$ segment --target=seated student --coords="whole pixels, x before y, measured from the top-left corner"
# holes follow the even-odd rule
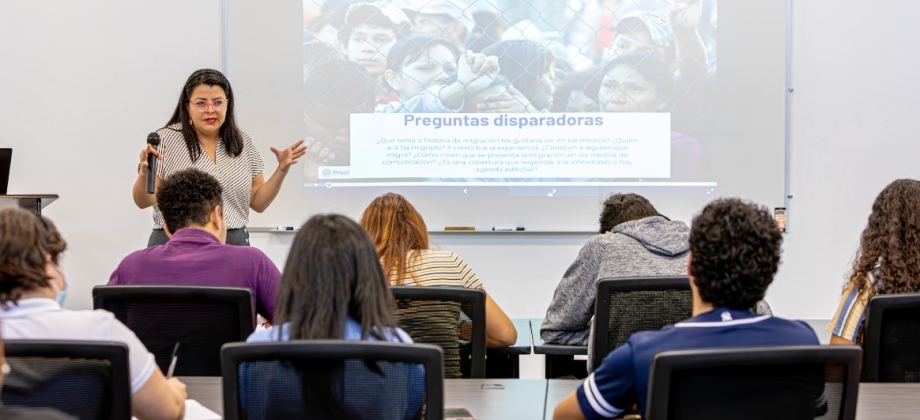
[[[248,343],[279,341],[325,339],[380,341],[412,343],[412,339],[396,325],[394,299],[389,289],[374,248],[366,232],[355,222],[341,215],[317,215],[308,220],[295,237],[281,278],[275,324],[269,328],[255,332],[247,339]],[[420,408],[424,392],[424,374],[420,369],[400,370],[384,370],[377,372],[348,372],[363,376],[365,383],[357,385],[348,380],[341,395],[333,391],[332,396],[342,399],[325,408],[334,412],[325,418],[413,418]],[[265,407],[270,411],[252,410],[248,418],[294,418],[303,414],[296,411],[299,407],[272,406],[268,401],[281,401],[293,391],[288,382],[276,380],[277,370],[251,364],[241,376],[241,393],[244,397],[244,406]],[[343,394],[361,391],[360,398],[348,399]],[[379,395],[367,395],[367,390],[379,391]],[[402,406],[397,413],[384,411]],[[349,364],[345,370],[358,369]],[[324,407],[310,407],[316,411]],[[403,398],[394,403],[393,398]]]
[[[252,247],[242,247],[225,244],[226,228],[223,217],[222,188],[218,181],[210,175],[196,169],[189,169],[178,172],[161,182],[157,191],[157,205],[164,216],[164,230],[170,239],[166,244],[136,251],[124,258],[111,276],[108,285],[174,285],[236,287],[251,289],[256,313],[271,321],[274,314],[276,291],[280,273],[272,261],[259,249]]]
[[[659,330],[634,333],[624,345],[611,352],[583,384],[559,403],[555,410],[554,419],[614,418],[637,403],[641,415],[645,415],[649,375],[652,359],[658,352],[669,350],[726,347],[804,345],[819,345],[816,334],[807,324],[755,313],[749,309],[762,299],[779,267],[782,237],[776,223],[766,209],[737,199],[722,199],[709,203],[693,221],[689,239],[690,249],[687,270],[693,295],[693,318]]]
[[[123,343],[128,347],[133,414],[140,419],[181,419],[184,415],[185,401],[187,397],[186,386],[176,378],[166,379],[156,364],[153,356],[133,333],[108,312],[100,310],[67,310],[60,307],[67,295],[67,283],[58,264],[60,255],[66,249],[66,244],[52,224],[34,213],[18,208],[0,209],[0,315],[2,336],[7,340],[19,339],[78,340],[109,341]]]
[[[393,193],[388,193],[374,199],[363,213],[360,222],[370,235],[376,247],[382,265],[391,285],[450,286],[484,290],[477,276],[467,264],[457,255],[449,251],[429,249],[428,229],[421,215],[403,196]],[[500,348],[510,346],[517,341],[517,332],[512,322],[490,295],[486,294],[486,336],[487,346],[491,348]]]
[[[600,234],[592,238],[584,245],[576,259],[568,269],[557,287],[543,322],[540,333],[545,342],[570,345],[588,345],[598,281],[607,278],[665,276],[680,276],[685,274],[690,246],[689,242],[690,228],[683,222],[670,220],[660,215],[653,205],[643,196],[631,193],[610,195],[605,201],[600,217]],[[769,306],[762,300],[757,305],[757,314],[771,314]]]
[[[865,316],[869,299],[873,296],[883,294],[920,292],[920,181],[909,179],[899,179],[886,186],[875,199],[867,225],[861,235],[860,248],[853,262],[853,268],[836,313],[827,329],[832,333],[830,344],[862,344],[865,333]]]

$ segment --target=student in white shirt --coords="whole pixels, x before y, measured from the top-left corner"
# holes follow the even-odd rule
[[[133,333],[110,313],[102,310],[88,311],[65,310],[61,306],[67,295],[67,284],[58,264],[60,254],[66,249],[66,244],[52,224],[42,217],[23,209],[10,208],[0,210],[0,321],[0,334],[5,340],[26,339],[88,340],[122,342],[128,347],[133,414],[140,419],[183,419],[187,395],[186,386],[176,378],[166,379],[155,363],[154,357]]]

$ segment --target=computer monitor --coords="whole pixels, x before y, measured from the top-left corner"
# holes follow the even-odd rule
[[[8,191],[9,176],[11,163],[12,148],[0,148],[0,195],[5,195]]]

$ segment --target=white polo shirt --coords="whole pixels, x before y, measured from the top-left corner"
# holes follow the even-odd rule
[[[46,298],[20,299],[17,305],[9,302],[9,310],[0,309],[0,320],[2,324],[0,335],[4,340],[27,339],[69,340],[92,341],[112,341],[126,344],[128,352],[131,387],[132,394],[137,393],[147,382],[157,367],[154,358],[132,331],[115,318],[112,313],[102,310],[87,310],[75,311],[61,308],[54,299]]]

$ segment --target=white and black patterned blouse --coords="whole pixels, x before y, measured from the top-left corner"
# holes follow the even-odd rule
[[[214,176],[223,188],[223,199],[224,219],[228,229],[244,228],[248,223],[252,191],[252,179],[264,171],[264,162],[247,133],[242,133],[243,145],[242,153],[235,158],[230,156],[222,142],[218,142],[215,162],[210,159],[202,148],[198,160],[193,162],[189,154],[181,129],[181,125],[177,123],[161,129],[157,131],[161,139],[159,150],[163,156],[157,168],[159,178],[166,179],[175,172],[189,168],[194,168]],[[163,216],[157,205],[154,205],[154,229],[161,229],[164,224]]]

